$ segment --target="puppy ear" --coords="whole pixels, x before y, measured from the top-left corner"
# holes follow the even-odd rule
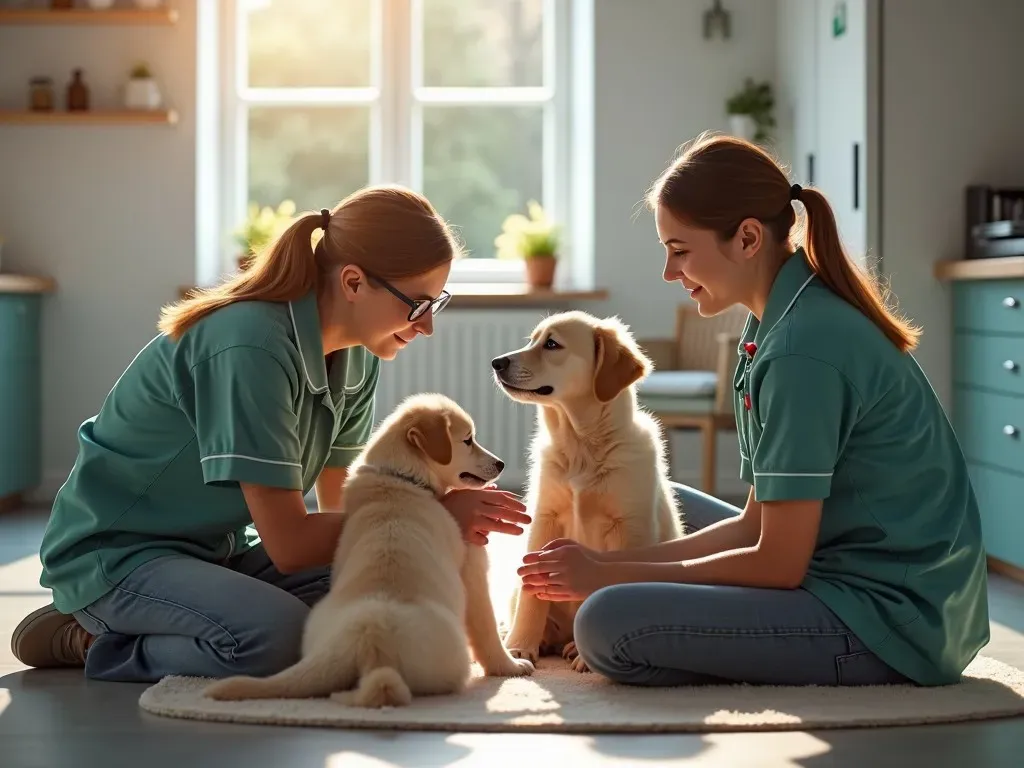
[[[596,351],[594,382],[594,393],[600,402],[609,402],[628,387],[647,374],[651,367],[651,363],[638,348],[628,343],[622,332],[610,327],[599,326],[594,330]]]
[[[408,441],[438,464],[447,465],[452,461],[452,445],[449,433],[447,418],[443,414],[434,412],[429,412],[421,415],[407,433]]]

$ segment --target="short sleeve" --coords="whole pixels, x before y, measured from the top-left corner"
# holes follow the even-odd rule
[[[761,433],[751,458],[755,497],[759,501],[824,499],[830,494],[833,475],[844,443],[859,406],[859,398],[848,380],[831,365],[808,357],[790,355],[770,361],[757,393],[757,415],[761,424]]]
[[[346,406],[346,415],[332,446],[327,466],[345,468],[351,465],[368,441],[375,423],[375,398],[379,375],[380,362],[378,358],[367,353],[370,369],[361,388],[351,395],[352,401],[351,407]]]
[[[203,360],[192,368],[193,390],[190,402],[198,443],[203,476],[206,483],[242,482],[298,490],[302,489],[301,451],[294,402],[295,379],[270,352],[254,347],[232,347]]]

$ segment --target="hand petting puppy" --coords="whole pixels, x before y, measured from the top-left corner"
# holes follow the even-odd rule
[[[525,514],[526,507],[514,494],[499,490],[494,486],[479,490],[466,489],[451,491],[441,499],[441,503],[456,520],[463,534],[463,539],[468,543],[482,546],[488,544],[488,535],[493,532],[515,535],[523,533],[522,525],[530,524],[531,518]]]
[[[562,538],[551,541],[539,551],[527,553],[522,560],[524,564],[516,571],[522,579],[524,591],[542,600],[553,601],[581,601],[597,590],[610,584],[609,563],[604,560],[601,553],[583,546],[571,539]]]

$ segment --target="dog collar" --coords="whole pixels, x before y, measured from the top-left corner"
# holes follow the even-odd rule
[[[373,470],[380,474],[398,479],[430,492],[431,494],[435,494],[434,490],[430,485],[411,475],[391,469],[377,467],[373,467]]]

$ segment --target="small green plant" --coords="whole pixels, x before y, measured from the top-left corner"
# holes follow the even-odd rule
[[[283,200],[276,209],[269,206],[260,206],[255,201],[249,204],[247,216],[241,227],[235,230],[234,235],[235,241],[246,254],[256,254],[289,226],[296,212],[296,206],[292,200]]]
[[[742,88],[727,100],[726,109],[728,115],[746,115],[752,118],[756,126],[755,141],[763,141],[769,138],[770,130],[777,125],[773,113],[775,101],[772,85],[768,82],[755,83],[751,78],[747,78]]]
[[[152,78],[152,73],[148,65],[144,63],[138,63],[132,69],[130,75],[131,79],[148,79]]]
[[[517,213],[509,215],[502,224],[502,233],[495,238],[498,259],[528,259],[546,257],[556,258],[560,241],[559,226],[548,218],[540,204],[531,200],[527,205],[529,217]]]

